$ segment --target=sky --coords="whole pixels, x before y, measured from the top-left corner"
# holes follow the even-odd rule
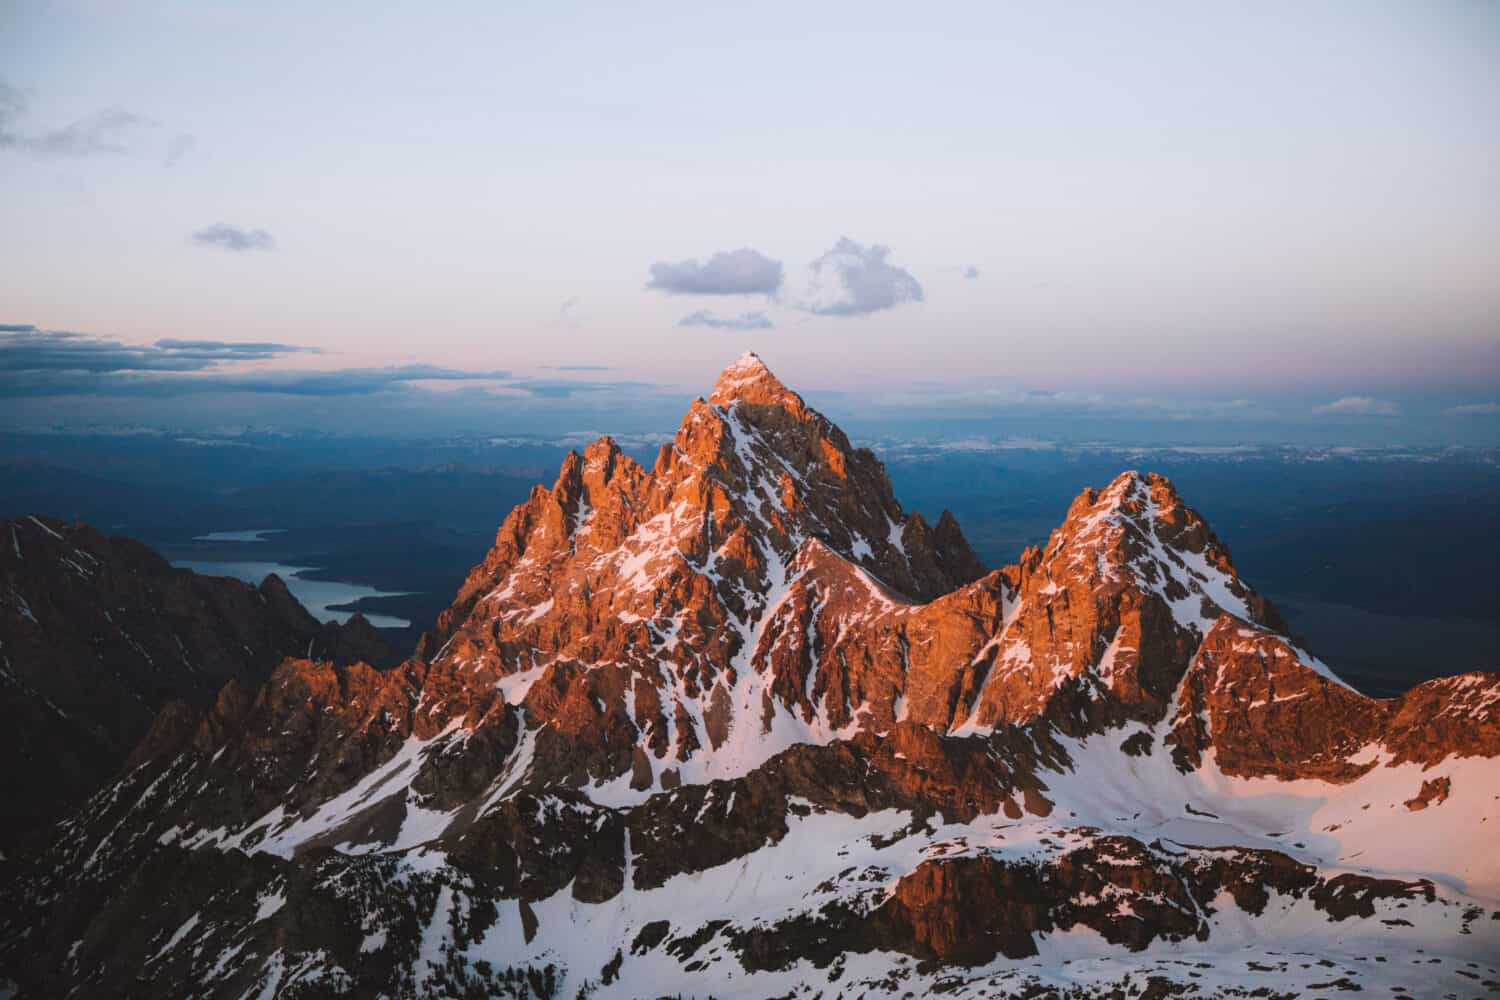
[[[18,425],[79,421],[303,423],[333,427],[658,425],[745,348],[757,350],[787,382],[855,423],[1255,440],[1312,438],[1500,445],[1500,2],[968,4],[328,4],[0,0],[0,419]]]

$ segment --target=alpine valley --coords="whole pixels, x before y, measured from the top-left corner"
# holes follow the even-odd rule
[[[903,512],[881,464],[747,354],[728,367],[647,470],[602,437],[504,518],[491,549],[408,659],[392,667],[358,626],[319,627],[275,580],[255,589],[172,570],[144,548],[45,518],[11,523],[0,598],[7,712],[68,780],[25,792],[66,819],[5,856],[0,897],[0,976],[17,997],[973,997],[1477,996],[1500,991],[1500,673],[1471,673],[1427,682],[1387,701],[1365,697],[1334,677],[1236,571],[1226,548],[1165,478],[1129,472],[1079,495],[1046,545],[995,571],[980,564],[955,520]]]

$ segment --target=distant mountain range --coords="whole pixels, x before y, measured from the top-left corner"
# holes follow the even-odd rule
[[[1277,610],[1240,577],[1226,547],[1165,477],[1127,472],[1076,497],[1062,524],[1014,565],[987,571],[950,513],[930,520],[902,508],[882,464],[746,354],[728,368],[646,468],[606,437],[567,457],[552,488],[534,486],[408,660],[383,671],[350,659],[336,632],[304,651],[251,610],[210,616],[216,601],[276,604],[275,584],[233,591],[161,568],[91,570],[123,561],[89,530],[40,520],[16,530],[0,612],[16,703],[42,704],[53,663],[83,689],[104,683],[123,653],[89,659],[87,645],[123,590],[136,595],[126,647],[149,628],[157,644],[122,689],[165,704],[123,769],[36,849],[9,859],[0,905],[0,970],[27,996],[1126,996],[1292,996],[1358,988],[1380,995],[1467,995],[1500,981],[1500,673],[1469,673],[1427,682],[1387,701],[1354,692],[1294,638]],[[180,636],[243,634],[248,620],[268,636],[242,659],[167,646]],[[286,657],[258,687],[267,659]]]

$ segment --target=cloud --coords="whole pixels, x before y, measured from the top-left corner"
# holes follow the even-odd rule
[[[30,324],[0,325],[0,371],[12,375],[34,375],[47,372],[104,374],[138,372],[194,372],[208,370],[226,362],[266,360],[294,353],[313,352],[317,349],[277,343],[163,339],[149,346],[129,345],[113,340],[64,331],[41,330]]]
[[[654,384],[628,381],[613,382],[516,377],[504,370],[472,371],[417,364],[379,368],[357,368],[305,371],[224,369],[225,364],[260,361],[318,349],[268,342],[230,342],[211,340],[161,339],[151,345],[132,345],[73,332],[42,330],[28,324],[0,325],[0,399],[69,396],[172,398],[210,394],[270,394],[299,397],[363,396],[377,393],[421,391],[424,383],[477,383],[472,388],[487,393],[546,400],[589,396],[600,397],[657,390]],[[564,370],[594,369],[598,367],[579,365]]]
[[[264,372],[230,376],[211,376],[178,380],[205,384],[198,390],[313,396],[365,395],[424,381],[458,382],[499,380],[510,377],[507,371],[472,372],[421,364],[378,368],[358,368],[308,372]]]
[[[1313,408],[1312,412],[1318,415],[1364,417],[1389,417],[1398,415],[1400,408],[1393,402],[1366,396],[1348,396]]]
[[[502,385],[497,387],[496,391],[505,394],[521,394],[544,399],[566,399],[583,395],[618,395],[658,389],[656,384],[626,380],[607,382],[575,380],[526,378],[508,380]]]
[[[19,123],[29,112],[31,102],[27,93],[0,79],[0,150],[10,149],[39,156],[63,158],[82,158],[100,155],[121,155],[135,152],[138,139],[161,127],[161,122],[119,106],[106,107],[63,126],[46,129],[23,129]],[[191,133],[178,133],[165,143],[162,162],[165,167],[173,166],[189,152],[197,140]],[[159,142],[154,140],[146,144],[146,152],[152,147],[161,149]]]
[[[794,307],[817,315],[830,316],[860,316],[891,308],[906,302],[921,302],[924,298],[922,287],[908,271],[888,263],[890,248],[880,245],[864,246],[844,236],[833,247],[810,265],[812,273],[809,288]]]
[[[828,251],[811,263],[805,288],[782,301],[783,264],[749,248],[717,253],[701,264],[696,258],[675,263],[660,261],[651,265],[651,279],[645,287],[673,294],[724,295],[763,294],[801,311],[824,316],[860,316],[890,308],[903,303],[924,301],[923,288],[911,273],[888,262],[891,249],[882,245],[862,245],[844,236]],[[774,325],[762,312],[747,312],[737,317],[720,318],[706,309],[685,316],[678,325],[737,330],[762,329]],[[978,277],[978,268],[966,268],[965,277]]]
[[[190,357],[210,361],[245,360],[260,360],[290,353],[320,353],[322,349],[268,342],[228,342],[208,340],[158,339],[153,346],[173,358]]]
[[[216,247],[235,252],[245,252],[258,250],[269,251],[275,249],[275,241],[270,233],[262,229],[244,229],[221,222],[211,225],[192,234],[191,240],[198,245],[209,247]]]
[[[1143,420],[1179,422],[1215,421],[1241,423],[1254,423],[1277,419],[1278,412],[1266,404],[1246,398],[1221,399],[1203,398],[1165,398],[1141,395],[1121,396],[1091,391],[1058,390],[1025,387],[1011,382],[932,391],[908,391],[870,395],[886,405],[904,408],[974,414],[984,413],[1023,416],[1057,416],[1126,417]]]
[[[121,154],[129,151],[129,140],[138,130],[156,127],[158,123],[120,107],[113,107],[104,109],[61,128],[30,137],[26,141],[29,148],[40,154],[63,157],[82,157],[100,154]]]
[[[775,325],[762,311],[746,312],[737,317],[718,317],[709,310],[700,310],[685,317],[679,321],[678,326],[685,327],[705,327],[709,328],[740,331],[771,328]]]
[[[167,398],[208,394],[268,394],[303,397],[358,396],[408,388],[413,383],[433,381],[477,381],[507,378],[508,372],[468,372],[421,365],[380,368],[300,372],[271,371],[228,374],[169,374],[162,372],[101,373],[74,371],[53,371],[25,373],[0,372],[0,398],[68,396],[113,396]]]
[[[782,263],[769,258],[748,247],[736,250],[716,253],[701,265],[695,258],[674,263],[660,261],[650,265],[651,279],[645,287],[671,294],[725,295],[742,294],[774,295],[780,289],[783,278]]]
[[[67,157],[83,157],[101,154],[121,154],[129,151],[131,138],[140,131],[157,127],[157,122],[118,106],[102,109],[62,127],[38,132],[27,132],[17,129],[17,123],[28,111],[29,101],[25,93],[0,79],[0,149],[9,148],[46,156]]]
[[[1444,410],[1444,415],[1464,417],[1473,416],[1491,416],[1500,415],[1500,402],[1487,402],[1458,405]]]

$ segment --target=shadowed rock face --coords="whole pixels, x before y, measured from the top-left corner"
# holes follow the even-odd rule
[[[1237,575],[1226,548],[1164,478],[1128,472],[1080,495],[1051,539],[1012,566],[985,573],[948,514],[934,528],[899,507],[881,465],[748,355],[728,368],[647,471],[601,438],[514,511],[413,659],[385,672],[315,656],[287,659],[261,687],[231,681],[209,705],[162,710],[124,775],[60,827],[47,856],[0,899],[0,942],[28,927],[26,984],[47,994],[135,982],[158,994],[197,989],[228,997],[296,982],[309,995],[523,995],[718,993],[782,996],[814,979],[829,995],[986,994],[1056,989],[1014,963],[1103,944],[1124,963],[1114,978],[1067,979],[1081,997],[1121,995],[1160,972],[1161,991],[1205,984],[1148,957],[1153,942],[1217,949],[1203,970],[1227,961],[1223,935],[1244,936],[1255,960],[1221,985],[1284,995],[1327,988],[1274,955],[1286,950],[1374,941],[1407,926],[1427,950],[1471,954],[1500,946],[1500,927],[1475,900],[1500,891],[1500,865],[1477,857],[1500,816],[1500,676],[1479,673],[1428,683],[1388,702],[1359,696],[1289,638],[1277,613]],[[154,882],[175,863],[201,880],[161,897]],[[1421,845],[1435,841],[1478,859],[1459,870]],[[20,968],[18,947],[0,943],[5,970]]]
[[[363,660],[388,665],[395,659],[376,630],[358,615],[343,627],[316,622],[274,575],[256,587],[232,579],[203,577],[173,567],[148,547],[126,538],[107,538],[88,526],[42,517],[24,517],[0,524],[0,706],[0,742],[8,762],[0,786],[5,843],[75,807],[119,768],[163,705],[176,699],[201,708],[211,703],[226,682],[257,686],[285,656],[319,656],[341,663]]]

